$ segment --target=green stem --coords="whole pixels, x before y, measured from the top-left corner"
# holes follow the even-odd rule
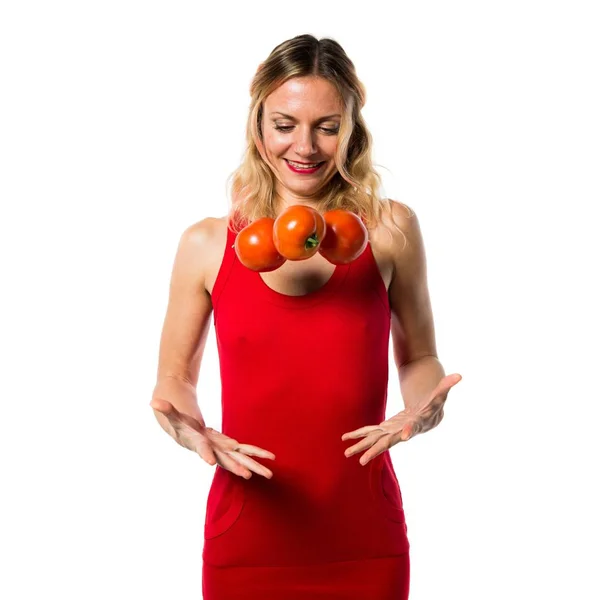
[[[319,244],[319,241],[317,236],[313,234],[313,235],[308,238],[307,239],[305,243],[305,248],[307,249],[311,249],[315,247]]]

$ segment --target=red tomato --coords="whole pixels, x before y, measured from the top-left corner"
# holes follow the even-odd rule
[[[283,265],[287,260],[279,254],[273,242],[273,227],[275,220],[268,217],[263,217],[244,227],[237,235],[234,246],[237,255],[241,263],[246,267],[254,271],[265,272],[274,271]]]
[[[280,214],[275,221],[273,231],[273,240],[278,252],[287,259],[295,261],[308,259],[318,252],[319,246],[325,235],[326,231],[325,222],[322,215],[314,208],[304,205],[293,205]]]
[[[326,212],[323,216],[326,223],[326,235],[319,248],[319,253],[325,257],[328,261],[336,265],[350,263],[360,256],[365,249],[368,242],[368,232],[360,217],[349,211],[338,209]]]

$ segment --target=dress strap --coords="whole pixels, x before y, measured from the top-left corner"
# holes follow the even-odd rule
[[[222,260],[217,277],[214,284],[211,296],[213,306],[213,310],[217,306],[220,296],[228,280],[232,270],[236,257],[234,246],[236,235],[230,228],[228,221],[226,242]]]

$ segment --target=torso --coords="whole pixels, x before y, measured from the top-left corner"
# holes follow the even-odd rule
[[[259,275],[243,267],[238,261],[224,220],[210,219],[203,228],[196,248],[204,286],[210,291],[221,384],[221,433],[241,443],[251,443],[274,454],[275,460],[266,462],[273,475],[271,479],[254,476],[247,481],[225,469],[217,469],[206,505],[204,563],[218,567],[253,568],[277,569],[292,587],[303,571],[314,580],[310,589],[322,597],[336,596],[334,590],[314,585],[315,569],[343,563],[353,570],[362,560],[380,573],[379,561],[406,554],[409,550],[402,496],[389,454],[384,452],[362,468],[357,457],[345,458],[343,450],[354,442],[341,442],[341,435],[373,423],[381,423],[386,417],[392,308],[386,301],[386,286],[393,293],[397,280],[389,284],[391,263],[385,257],[401,255],[401,237],[371,230],[370,241],[362,256],[350,265],[335,267],[316,254],[308,260],[285,263],[279,270]],[[363,587],[356,597],[391,598],[390,577],[386,577],[387,590]],[[256,596],[287,598],[286,592]],[[394,274],[402,266],[394,260]]]
[[[275,271],[259,274],[264,282],[272,289],[282,294],[293,296],[309,294],[322,287],[329,279],[336,268],[318,253],[309,259],[301,261],[288,261],[281,267]],[[205,289],[211,295],[222,262],[227,236],[227,217],[212,219],[214,228],[208,256],[208,264],[205,279]],[[383,241],[389,238],[382,224],[369,233],[369,238],[373,253],[386,289],[389,289],[393,274],[393,262],[388,248]]]

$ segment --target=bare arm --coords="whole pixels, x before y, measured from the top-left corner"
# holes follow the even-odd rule
[[[388,290],[391,314],[391,330],[394,356],[399,375],[401,392],[406,409],[379,424],[366,426],[342,436],[342,440],[365,438],[346,450],[346,457],[366,450],[360,460],[363,465],[401,441],[407,441],[413,436],[436,427],[443,417],[443,408],[448,392],[462,377],[458,374],[446,376],[437,355],[433,318],[427,282],[425,253],[419,225],[416,214],[404,204],[390,200],[393,213],[393,221],[400,227],[401,233],[391,227],[392,235],[385,248],[385,253],[392,258],[393,270],[392,279]]]
[[[426,256],[418,219],[415,212],[398,202],[393,202],[394,216],[405,235],[407,240],[399,233],[394,232],[394,239],[391,251],[393,256],[394,272],[389,291],[393,348],[395,361],[398,369],[402,397],[407,411],[415,407],[427,394],[431,393],[446,374],[437,356],[434,323],[427,280]]]
[[[207,338],[213,308],[210,294],[207,290],[208,278],[213,276],[217,265],[221,265],[226,237],[223,233],[223,220],[209,218],[189,227],[181,236],[172,272],[168,306],[161,336],[157,380],[151,403],[155,415],[162,428],[182,446],[199,454],[201,458],[211,465],[217,464],[239,476],[249,479],[254,472],[269,479],[273,476],[272,471],[251,457],[255,456],[275,460],[274,454],[262,448],[240,442],[206,425],[198,405],[196,390],[201,362]]]
[[[187,228],[182,234],[177,250],[171,276],[168,306],[163,326],[160,343],[157,380],[152,399],[168,400],[177,410],[194,418],[205,425],[197,400],[196,388],[198,380],[199,371],[209,329],[212,306],[211,298],[205,286],[208,265],[210,261],[210,246],[214,241],[215,219],[207,218]],[[165,415],[153,408],[157,421],[168,434],[173,435],[172,427]]]

